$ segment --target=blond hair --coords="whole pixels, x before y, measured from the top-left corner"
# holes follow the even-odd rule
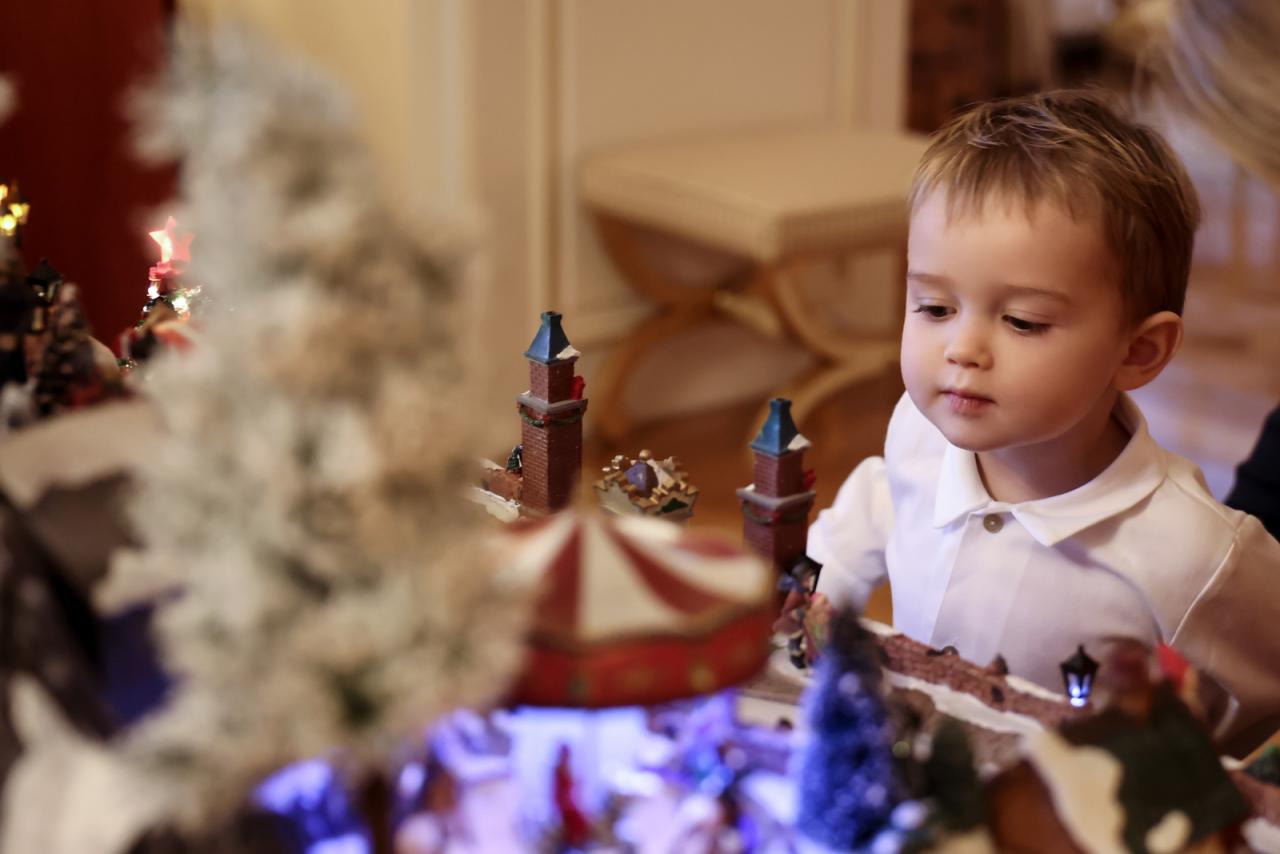
[[[1167,90],[1236,161],[1280,190],[1280,32],[1280,2],[1273,0],[1166,0],[1153,6],[1154,36],[1148,55],[1149,69],[1166,80]]]
[[[939,189],[946,191],[948,215],[979,210],[994,197],[1031,207],[1040,202],[1055,203],[1076,219],[1096,220],[1116,263],[1128,321],[1135,322],[1161,310],[1182,312],[1199,212],[1197,196],[1181,163],[1156,132],[1123,116],[1102,94],[1089,90],[1064,90],[982,103],[953,119],[937,133],[917,168],[910,196],[913,211],[924,197]]]

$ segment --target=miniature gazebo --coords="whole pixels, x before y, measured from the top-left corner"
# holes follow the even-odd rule
[[[546,519],[514,525],[508,535],[508,568],[515,574],[543,585],[529,634],[527,662],[509,698],[511,704],[590,708],[653,704],[710,692],[740,683],[758,672],[768,659],[772,618],[773,578],[771,569],[755,555],[721,539],[688,532],[671,522],[645,517],[617,517],[567,512]]]

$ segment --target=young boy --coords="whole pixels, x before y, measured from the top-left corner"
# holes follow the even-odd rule
[[[1012,672],[1061,692],[1060,664],[1082,643],[1100,659],[1104,644],[1120,638],[1171,644],[1231,695],[1217,732],[1229,750],[1247,751],[1280,727],[1280,547],[1253,517],[1224,507],[1210,496],[1195,465],[1156,446],[1128,393],[1154,380],[1177,350],[1182,336],[1181,313],[1199,212],[1195,194],[1180,163],[1156,134],[1121,117],[1094,93],[1058,92],[983,104],[940,130],[918,168],[910,198],[911,220],[901,366],[906,389],[889,425],[884,456],[862,461],[810,529],[808,555],[824,565],[818,589],[836,602],[860,605],[886,575],[891,583],[895,624],[907,635],[938,648],[949,645],[980,664],[1002,653]]]

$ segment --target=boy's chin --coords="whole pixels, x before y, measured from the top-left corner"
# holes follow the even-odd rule
[[[965,451],[979,453],[997,450],[1004,447],[1009,443],[994,435],[991,430],[967,429],[948,423],[944,423],[932,422],[939,430],[951,445]]]

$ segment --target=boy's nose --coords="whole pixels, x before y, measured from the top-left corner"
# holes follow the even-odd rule
[[[991,358],[989,350],[977,335],[962,332],[953,336],[949,341],[944,355],[949,363],[962,367],[983,370],[989,368],[991,364]]]

